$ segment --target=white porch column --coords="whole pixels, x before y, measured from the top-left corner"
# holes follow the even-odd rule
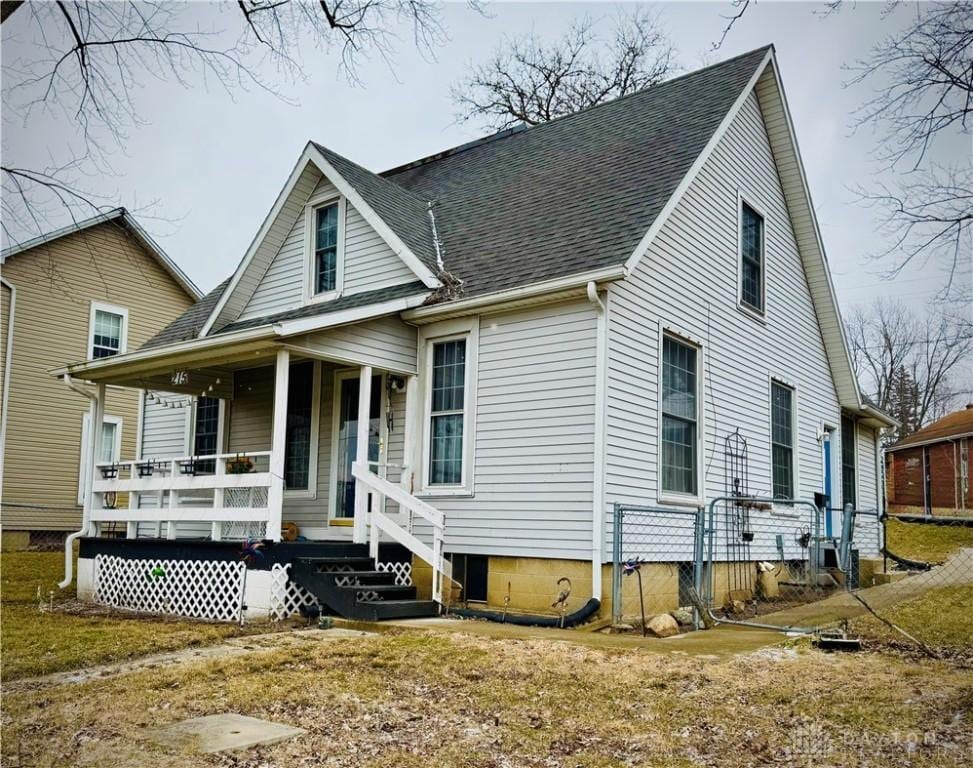
[[[356,454],[356,463],[367,465],[368,459],[369,428],[370,418],[370,400],[372,373],[372,366],[362,366],[360,370],[359,386],[360,388],[358,410]],[[368,540],[367,531],[367,489],[361,481],[356,481],[353,538],[354,543],[364,543]]]
[[[288,391],[289,381],[290,355],[288,350],[282,349],[277,352],[276,361],[272,426],[272,437],[270,463],[271,483],[268,493],[269,518],[267,524],[266,537],[279,542],[281,534],[285,457]]]
[[[96,504],[92,488],[94,480],[100,473],[96,466],[99,461],[105,411],[107,388],[104,383],[98,383],[97,388],[97,398],[94,404],[94,414],[89,423],[89,439],[90,445],[86,447],[90,452],[90,460],[88,464],[88,476],[86,480],[86,501],[89,511],[94,508],[100,508],[104,505],[100,501]],[[93,521],[89,535],[99,537],[101,524]]]
[[[418,483],[419,479],[416,475],[420,468],[420,459],[417,454],[416,444],[419,431],[419,402],[418,377],[413,375],[406,377],[406,399],[405,406],[403,464],[400,485],[407,492],[411,494]]]

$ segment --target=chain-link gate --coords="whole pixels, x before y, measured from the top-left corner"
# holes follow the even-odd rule
[[[703,578],[703,508],[679,509],[616,504],[614,508],[613,525],[612,617],[614,625],[637,624],[660,613],[669,613],[680,625],[700,627],[702,619],[702,605],[698,599]]]

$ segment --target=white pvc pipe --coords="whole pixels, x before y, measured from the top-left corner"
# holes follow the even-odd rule
[[[604,533],[605,486],[604,480],[605,460],[605,441],[604,436],[606,413],[607,327],[607,307],[598,294],[597,285],[593,280],[587,283],[588,300],[595,306],[597,316],[595,409],[592,528],[592,597],[600,601],[602,597],[602,552]]]
[[[72,390],[90,399],[89,414],[88,444],[81,447],[87,452],[87,462],[82,462],[86,467],[86,474],[84,478],[84,499],[82,515],[82,525],[80,529],[65,538],[65,577],[58,585],[61,590],[70,585],[73,579],[73,547],[74,541],[81,537],[89,534],[93,474],[95,461],[97,454],[96,424],[98,424],[99,402],[99,396],[74,382],[70,376],[66,374],[63,381]],[[99,393],[103,392],[103,386],[99,388]]]
[[[11,283],[0,276],[0,284],[7,287],[10,291],[10,301],[7,322],[7,337],[4,349],[4,367],[2,400],[0,400],[0,502],[2,498],[5,446],[8,418],[8,408],[14,337],[14,324],[16,304],[16,287]]]

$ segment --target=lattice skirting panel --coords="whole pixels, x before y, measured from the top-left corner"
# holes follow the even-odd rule
[[[412,586],[412,564],[409,562],[381,562],[377,564],[377,570],[391,572],[395,574],[395,583],[400,586]]]
[[[98,554],[95,558],[93,585],[96,603],[150,613],[167,614],[221,621],[239,621],[242,617],[246,578],[246,566],[244,562],[129,559]]]
[[[295,582],[291,581],[289,575],[290,565],[274,564],[271,569],[270,617],[274,620],[282,620],[299,612],[302,607],[310,605],[317,605],[318,601],[313,595]]]

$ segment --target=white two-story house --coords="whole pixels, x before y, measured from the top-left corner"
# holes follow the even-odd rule
[[[615,503],[692,509],[725,494],[723,452],[727,435],[737,432],[747,441],[750,494],[809,500],[833,486],[831,505],[879,506],[878,429],[892,422],[864,400],[856,381],[772,46],[536,127],[510,130],[377,174],[315,143],[308,144],[233,275],[139,350],[60,369],[59,375],[142,390],[143,412],[136,455],[97,468],[89,479],[78,571],[81,594],[123,593],[127,579],[144,585],[147,562],[224,563],[233,574],[248,565],[241,601],[253,615],[274,611],[271,593],[292,576],[305,588],[323,574],[336,612],[374,617],[430,614],[462,588],[462,598],[529,611],[549,607],[558,577],[571,578],[573,607],[608,599],[609,526]],[[201,591],[228,589],[215,575]],[[97,423],[103,400],[93,398],[90,417]]]

